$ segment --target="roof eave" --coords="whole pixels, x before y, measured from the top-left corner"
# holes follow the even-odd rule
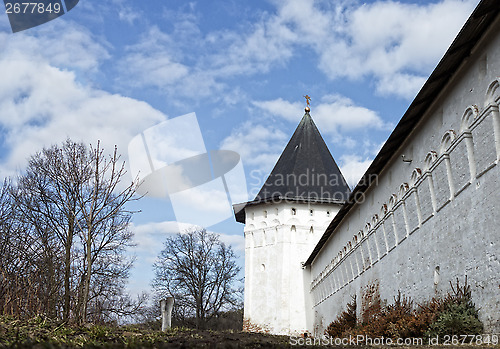
[[[283,203],[308,203],[336,205],[344,205],[346,201],[334,199],[311,198],[295,197],[290,197],[277,196],[259,200],[255,200],[243,203],[233,204],[233,209],[235,217],[237,222],[245,224],[245,211],[246,207],[251,206],[270,204]]]

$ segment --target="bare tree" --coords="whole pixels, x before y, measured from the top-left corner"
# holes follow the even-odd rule
[[[27,169],[18,179],[18,185],[14,195],[18,209],[22,212],[22,218],[34,229],[38,236],[43,237],[45,233],[47,239],[57,239],[60,245],[55,247],[62,249],[62,259],[64,263],[63,279],[64,289],[63,319],[67,321],[70,315],[71,299],[71,277],[72,251],[75,236],[78,230],[77,224],[79,215],[78,196],[80,187],[89,180],[91,174],[88,164],[90,160],[87,148],[82,144],[68,140],[60,147],[55,145],[36,154],[29,159]]]
[[[0,262],[0,288],[5,285],[17,290],[29,289],[34,296],[18,293],[19,307],[13,309],[14,301],[0,294],[0,304],[19,314],[25,310],[17,308],[24,307],[28,313],[34,314],[42,312],[50,316],[85,323],[91,308],[93,319],[103,319],[133,308],[134,303],[123,291],[133,259],[126,257],[126,249],[132,245],[132,234],[129,230],[129,222],[133,213],[125,208],[127,203],[138,198],[134,195],[137,184],[137,179],[125,184],[125,166],[116,150],[108,157],[104,156],[103,150],[98,143],[96,148],[67,140],[61,147],[56,145],[44,149],[30,158],[27,169],[17,178],[16,185],[5,185],[0,194],[0,248],[5,248],[9,255],[10,264],[6,266]],[[98,311],[107,312],[105,316]]]
[[[0,190],[0,292],[0,311],[5,314],[14,315],[19,315],[19,305],[18,300],[23,288],[25,277],[25,273],[18,273],[22,270],[26,270],[26,261],[20,257],[21,251],[25,250],[27,243],[21,238],[12,199],[10,195],[12,185],[9,180],[5,180]]]
[[[240,305],[242,289],[235,286],[240,270],[235,261],[236,257],[231,247],[224,244],[215,233],[208,232],[204,229],[193,229],[186,232],[167,238],[164,249],[160,254],[157,261],[154,265],[155,277],[152,284],[157,294],[162,296],[171,295],[175,298],[174,316],[180,314],[184,317],[192,317],[196,319],[196,327],[201,328],[205,327],[210,320],[221,312],[230,310]]]
[[[138,182],[137,178],[123,188],[119,187],[126,173],[125,163],[121,162],[116,148],[111,156],[107,159],[103,154],[103,150],[98,143],[96,148],[91,148],[89,165],[91,173],[89,180],[81,185],[78,197],[82,220],[81,233],[85,254],[84,264],[85,264],[83,291],[80,299],[81,303],[79,306],[81,322],[86,322],[87,310],[90,297],[90,288],[94,265],[98,259],[103,257],[110,258],[116,257],[116,252],[122,252],[127,247],[131,246],[132,235],[128,229],[132,212],[126,210],[125,205],[131,201],[139,198],[134,197]]]
[[[34,313],[43,313],[54,318],[57,313],[57,303],[61,281],[59,270],[61,266],[59,255],[60,251],[57,247],[57,243],[47,227],[35,227],[29,224],[23,219],[23,215],[17,206],[12,195],[14,186],[6,179],[0,191],[0,252],[2,257],[0,261],[0,302],[3,313],[17,316],[30,315]]]

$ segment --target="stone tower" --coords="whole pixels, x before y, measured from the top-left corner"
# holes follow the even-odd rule
[[[304,272],[302,265],[306,260],[341,206],[348,198],[350,191],[346,182],[306,108],[306,112],[271,173],[262,188],[253,201],[234,205],[235,216],[237,221],[245,224],[245,271],[244,330],[289,335],[305,333],[313,321],[307,317],[306,309],[310,309],[308,273]]]

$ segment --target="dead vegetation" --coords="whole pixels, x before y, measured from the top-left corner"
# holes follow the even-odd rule
[[[402,338],[424,338],[460,335],[480,335],[483,330],[483,326],[478,317],[478,310],[472,300],[472,295],[470,286],[465,277],[465,282],[462,286],[457,278],[455,286],[450,282],[451,290],[443,297],[435,297],[426,303],[414,305],[413,300],[400,292],[394,298],[393,302],[387,305],[385,301],[381,300],[377,284],[369,285],[363,292],[360,318],[357,317],[356,304],[355,296],[352,302],[348,303],[346,311],[342,312],[336,320],[331,323],[325,331],[325,335],[333,338],[337,338],[361,335],[371,337]]]
[[[41,316],[37,316],[28,320],[21,320],[10,317],[0,317],[0,348],[16,348],[20,349],[29,348],[283,348],[290,347],[288,337],[249,333],[231,330],[223,331],[199,330],[184,328],[174,328],[165,333],[154,330],[148,330],[143,327],[134,325],[120,327],[97,325],[78,326],[70,325]]]

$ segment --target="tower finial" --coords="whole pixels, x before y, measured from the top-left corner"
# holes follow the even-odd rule
[[[306,103],[307,105],[305,109],[305,112],[308,113],[310,112],[310,103],[311,97],[306,94],[307,95],[302,96],[306,99]]]

